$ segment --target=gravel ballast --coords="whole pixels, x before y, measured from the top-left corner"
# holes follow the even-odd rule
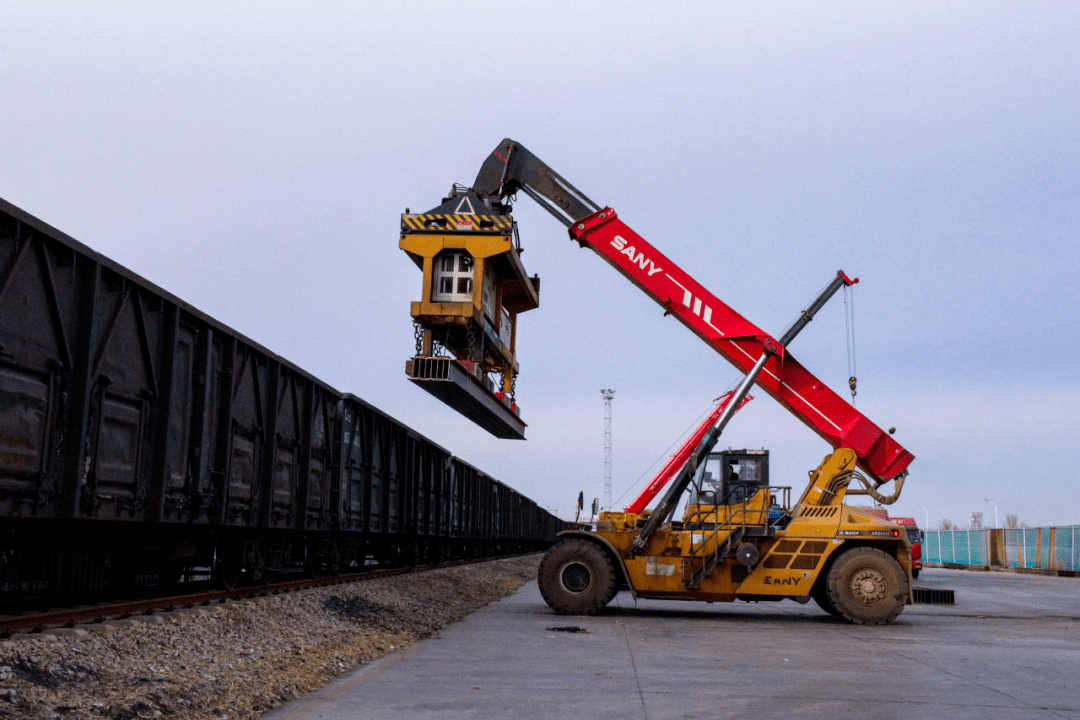
[[[535,577],[540,555],[534,555],[321,588],[196,610],[91,626],[64,633],[23,636],[0,643],[0,718],[54,719],[107,718],[118,720],[153,717],[246,719],[254,717],[412,641],[431,636],[442,627],[510,593]]]

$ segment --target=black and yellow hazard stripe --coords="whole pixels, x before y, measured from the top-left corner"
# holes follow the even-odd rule
[[[401,226],[403,231],[416,231],[439,232],[453,231],[507,233],[511,231],[512,221],[509,216],[501,215],[490,216],[486,215],[454,214],[404,214],[402,218]]]

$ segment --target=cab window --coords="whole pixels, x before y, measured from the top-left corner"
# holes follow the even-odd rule
[[[711,454],[703,465],[699,467],[690,499],[690,504],[701,504],[714,505],[723,499],[720,493],[722,485],[721,476],[722,465],[720,456]]]

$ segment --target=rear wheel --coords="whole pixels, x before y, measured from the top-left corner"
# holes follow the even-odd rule
[[[606,552],[595,543],[580,539],[567,539],[559,542],[545,554],[538,571],[538,584],[543,597],[549,606],[559,614],[568,615],[592,615],[602,609],[616,594],[618,585],[614,565]]]
[[[842,617],[856,624],[886,624],[896,618],[903,609],[909,590],[905,572],[896,560],[879,549],[866,547],[858,547],[843,553],[832,565],[828,573],[826,586],[829,601]]]
[[[827,584],[824,577],[822,580],[816,584],[811,591],[811,596],[821,609],[835,617],[840,617],[841,613],[834,607],[828,597]]]

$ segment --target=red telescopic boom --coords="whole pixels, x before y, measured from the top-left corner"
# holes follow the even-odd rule
[[[567,226],[573,239],[592,249],[725,358],[744,373],[753,373],[758,362],[765,362],[752,380],[835,448],[851,448],[857,453],[859,466],[878,483],[902,477],[914,456],[794,359],[785,347],[821,306],[809,308],[779,341],[730,308],[625,224],[611,208],[601,208],[521,145],[506,138],[483,164],[471,190],[494,209],[509,211],[503,200],[522,190]],[[850,285],[856,282],[840,272],[834,282]]]
[[[846,447],[857,451],[860,465],[874,476],[886,480],[894,478],[907,468],[914,457],[860,412],[807,370],[773,337],[747,320],[720,300],[621,221],[610,207],[585,217],[570,226],[570,235],[582,245],[590,247],[740,370],[748,373],[767,347],[774,351],[755,382],[835,448]],[[843,276],[846,285],[857,282]]]
[[[717,406],[713,409],[697,428],[676,451],[640,494],[623,510],[627,513],[640,514],[652,500],[683,467],[708,431],[716,422],[733,397],[735,391],[729,391],[719,398]],[[736,412],[754,397],[748,395],[740,404]]]

